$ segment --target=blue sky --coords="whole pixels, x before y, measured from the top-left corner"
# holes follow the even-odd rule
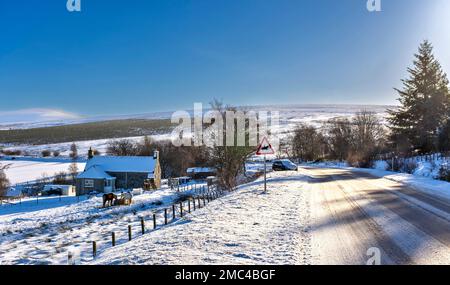
[[[383,11],[379,13],[368,13],[365,0],[98,0],[82,0],[82,13],[69,13],[66,9],[66,0],[38,0],[14,1],[0,0],[0,111],[6,111],[35,108],[53,108],[84,115],[125,114],[192,108],[194,102],[208,103],[215,97],[233,105],[334,103],[376,104],[395,104],[396,95],[392,88],[401,86],[400,79],[406,76],[406,68],[411,64],[413,54],[422,40],[430,39],[436,47],[436,54],[448,72],[450,67],[450,6],[447,0],[382,0]]]

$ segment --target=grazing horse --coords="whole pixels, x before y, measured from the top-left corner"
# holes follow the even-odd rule
[[[103,197],[103,207],[104,207],[108,204],[110,208],[113,204],[114,200],[118,199],[117,198],[117,196],[115,194],[111,193],[107,194],[104,194]]]

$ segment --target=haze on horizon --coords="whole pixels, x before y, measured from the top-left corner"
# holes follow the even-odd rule
[[[255,0],[231,1],[222,0],[168,1],[152,1],[136,0],[131,3],[118,0],[100,1],[82,0],[82,13],[68,13],[65,0],[51,1],[30,0],[25,6],[14,0],[0,4],[0,25],[2,32],[2,43],[0,47],[0,115],[5,116],[28,111],[70,118],[81,116],[115,115],[148,113],[192,108],[194,102],[209,103],[214,97],[232,105],[308,104],[366,104],[389,105],[396,104],[397,95],[393,88],[400,87],[420,42],[428,38],[435,46],[435,53],[446,71],[450,72],[450,16],[450,2],[445,0],[382,0],[382,13],[369,13],[366,8],[366,0],[304,0],[259,1]]]

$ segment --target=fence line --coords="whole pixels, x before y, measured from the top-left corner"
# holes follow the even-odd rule
[[[216,185],[208,185],[207,187],[203,186],[199,187],[193,187],[194,192],[198,195],[193,196],[181,201],[175,201],[170,205],[162,209],[158,209],[151,214],[148,218],[152,220],[153,226],[152,230],[145,227],[146,218],[143,216],[139,216],[141,236],[154,231],[160,229],[181,219],[190,213],[206,206],[210,202],[223,196],[224,192]],[[119,244],[116,238],[116,233],[113,231],[103,247],[103,250],[115,246]],[[100,249],[100,242],[104,242],[104,235],[101,240],[92,240],[92,257],[93,261],[97,256]],[[132,242],[133,236],[133,228],[130,223],[127,228],[127,240]],[[67,253],[67,260],[68,264],[74,264],[73,253],[69,250]],[[167,216],[168,214],[168,209],[172,209],[172,219],[169,223]],[[184,209],[188,209],[187,213]],[[126,243],[127,241],[122,242]]]

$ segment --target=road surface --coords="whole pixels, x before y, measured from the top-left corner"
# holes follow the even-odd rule
[[[450,264],[450,201],[446,201],[421,192],[409,186],[386,179],[374,177],[368,174],[341,169],[302,168],[298,171],[307,177],[308,184],[304,190],[309,201],[309,227],[313,260],[311,264],[366,264],[369,259],[373,261],[379,251],[382,264]]]

